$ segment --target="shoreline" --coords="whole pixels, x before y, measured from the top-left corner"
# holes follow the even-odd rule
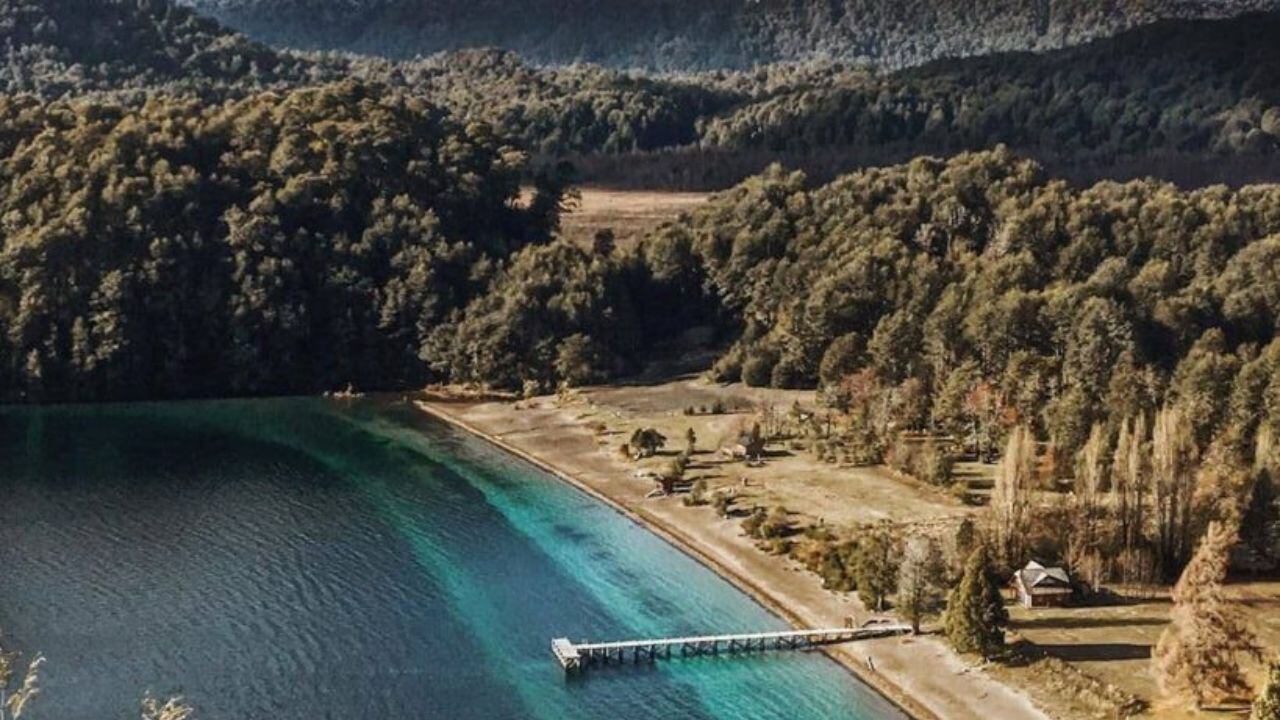
[[[412,402],[419,410],[432,417],[464,431],[548,473],[602,503],[659,537],[679,551],[695,560],[769,611],[798,629],[808,625],[795,610],[754,581],[699,548],[695,542],[676,527],[650,514],[630,508],[622,502],[554,464],[506,441],[442,407],[457,403],[416,399]],[[912,720],[943,720],[940,716],[924,706],[903,689],[878,673],[871,673],[845,646],[826,646],[818,649],[859,682],[894,706]]]

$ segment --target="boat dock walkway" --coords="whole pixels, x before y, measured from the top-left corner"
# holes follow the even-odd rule
[[[660,659],[709,655],[749,653],[776,650],[804,650],[820,646],[911,633],[911,627],[905,624],[886,623],[855,628],[813,629],[740,634],[733,634],[597,643],[583,642],[575,643],[565,638],[554,639],[551,644],[553,653],[566,673],[574,673],[596,664],[655,662]]]

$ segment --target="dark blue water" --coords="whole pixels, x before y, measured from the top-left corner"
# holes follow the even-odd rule
[[[206,720],[353,718],[367,719],[640,718],[900,718],[889,706],[821,655],[796,653],[747,658],[679,660],[641,668],[596,670],[568,682],[548,651],[550,638],[626,639],[647,636],[783,628],[783,624],[718,577],[608,508],[529,466],[406,407],[366,403],[344,407],[316,399],[0,410],[0,629],[9,648],[46,654],[45,692],[31,706],[30,720],[98,720],[134,717],[142,692],[182,693]]]

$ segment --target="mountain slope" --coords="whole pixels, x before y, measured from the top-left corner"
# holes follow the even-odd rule
[[[1162,19],[1224,17],[1247,11],[1280,8],[1278,0],[955,0],[951,2],[872,0],[557,0],[181,0],[270,44],[313,49],[337,49],[400,57],[479,46],[495,46],[513,50],[535,62],[557,64],[584,61],[607,65],[676,71],[749,67],[769,62],[821,59],[853,60],[895,69],[940,58],[1014,50],[1042,50],[1064,47]]]
[[[115,90],[149,87],[176,82],[261,83],[296,77],[304,63],[280,54],[168,0],[94,0],[88,13],[83,0],[3,0],[0,4],[0,36],[5,37],[5,64],[0,76],[0,92],[32,92],[47,96],[92,90]]]

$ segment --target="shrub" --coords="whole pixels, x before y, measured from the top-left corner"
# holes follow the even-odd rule
[[[772,372],[777,360],[776,354],[768,350],[753,350],[742,364],[741,376],[742,382],[751,387],[769,387],[772,381]]]

